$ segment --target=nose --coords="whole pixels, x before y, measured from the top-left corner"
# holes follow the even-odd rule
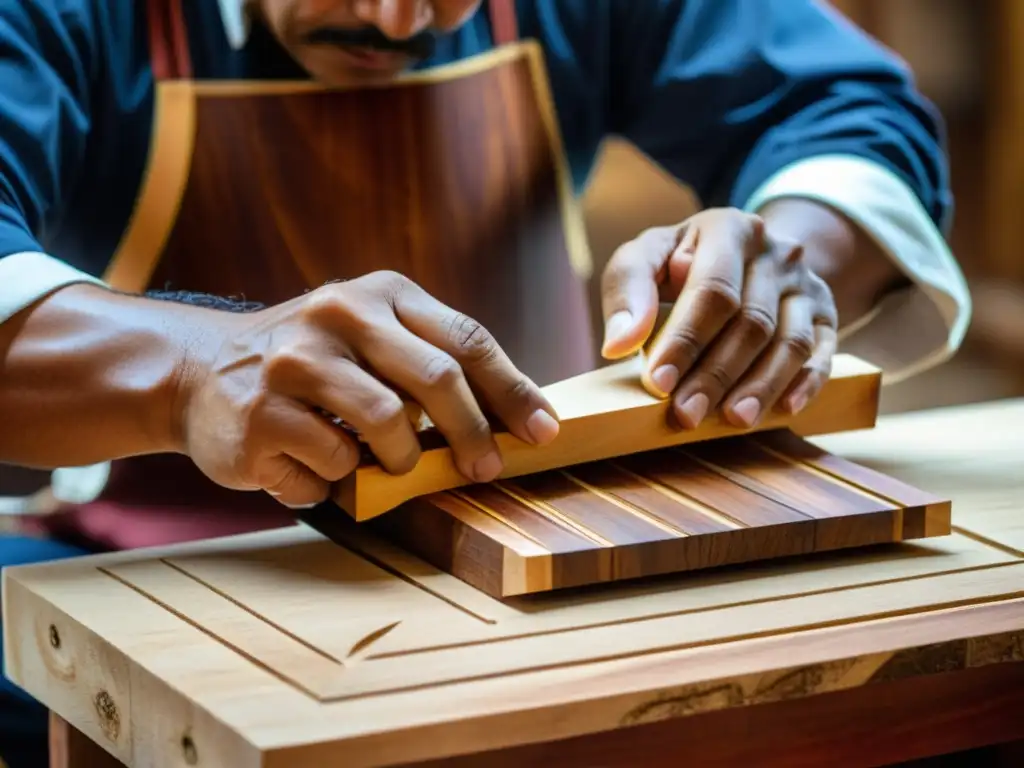
[[[430,0],[357,0],[354,4],[354,13],[360,21],[378,28],[383,34],[393,39],[408,39],[429,27],[433,19],[433,10]]]

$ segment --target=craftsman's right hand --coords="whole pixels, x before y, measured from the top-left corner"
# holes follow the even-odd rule
[[[504,467],[484,412],[495,415],[514,435],[532,444],[548,444],[558,433],[557,415],[536,384],[517,369],[485,328],[437,300],[413,282],[394,272],[377,272],[346,282],[329,284],[283,304],[250,313],[222,313],[220,339],[193,366],[182,387],[180,411],[184,449],[202,471],[220,485],[238,490],[263,489],[293,508],[312,506],[328,497],[329,485],[353,471],[360,457],[356,439],[320,411],[335,415],[357,430],[385,470],[399,475],[412,469],[420,457],[420,445],[399,392],[419,405],[452,447],[457,467],[471,481],[490,482]]]

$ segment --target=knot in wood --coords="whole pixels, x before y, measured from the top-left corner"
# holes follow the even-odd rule
[[[49,627],[49,641],[52,648],[59,649],[61,645],[61,641],[59,633],[55,625],[51,624]]]
[[[120,732],[120,715],[116,704],[111,696],[105,690],[101,690],[94,698],[94,706],[99,718],[99,723],[106,736],[112,740],[116,740]]]
[[[191,737],[186,734],[181,741],[184,760],[189,765],[196,765],[198,762],[198,755],[196,747]]]

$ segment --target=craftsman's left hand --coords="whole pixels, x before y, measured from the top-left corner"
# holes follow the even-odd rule
[[[666,321],[648,348],[643,380],[646,389],[659,396],[673,396],[673,411],[684,428],[694,428],[719,406],[728,422],[743,428],[754,426],[774,409],[796,414],[817,395],[830,374],[837,343],[837,311],[830,288],[806,265],[800,243],[775,238],[762,219],[735,209],[710,209],[698,213],[677,226],[652,228],[618,249],[603,274],[602,295],[605,325],[604,357],[614,360],[635,352],[648,342],[658,317],[659,301],[674,305]]]

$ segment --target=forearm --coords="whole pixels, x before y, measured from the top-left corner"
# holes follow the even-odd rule
[[[806,262],[831,288],[839,315],[840,328],[848,326],[867,314],[886,293],[909,282],[895,263],[863,229],[838,211],[821,203],[797,198],[779,198],[765,205],[760,212],[770,234],[803,243]]]
[[[180,447],[180,430],[175,418],[178,386],[201,335],[201,309],[114,293],[94,285],[78,284],[58,290],[0,324],[0,461],[39,467],[77,466],[138,454],[178,451]]]

